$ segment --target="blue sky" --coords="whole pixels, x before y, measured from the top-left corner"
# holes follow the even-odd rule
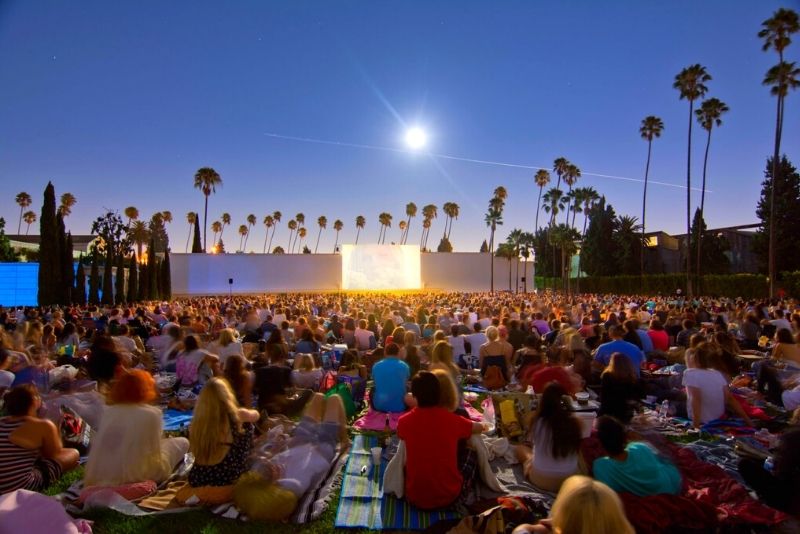
[[[301,211],[313,227],[318,215],[345,221],[341,241],[353,242],[355,215],[368,218],[361,240],[375,242],[378,234],[377,213],[386,210],[395,216],[388,240],[399,238],[397,225],[407,202],[442,204],[452,200],[462,207],[451,236],[456,250],[476,250],[488,233],[482,218],[494,187],[504,185],[509,191],[501,237],[514,227],[533,228],[537,195],[532,170],[345,145],[350,144],[403,149],[404,128],[418,123],[429,132],[431,153],[526,166],[551,166],[554,158],[564,155],[585,172],[643,179],[647,145],[637,134],[641,118],[654,113],[665,121],[665,134],[654,144],[651,179],[680,185],[685,183],[687,105],[671,87],[675,74],[688,65],[701,62],[713,76],[708,95],[723,99],[732,109],[711,139],[706,217],[710,227],[752,223],[766,159],[773,147],[775,101],[760,83],[766,70],[778,61],[773,53],[762,53],[756,34],[762,21],[780,6],[798,7],[798,2],[746,1],[483,2],[471,1],[349,2],[338,1],[246,2],[35,2],[3,0],[0,4],[0,209],[15,232],[18,210],[12,199],[21,189],[33,194],[37,213],[46,181],[53,180],[58,194],[70,190],[79,201],[67,226],[75,233],[88,233],[90,222],[104,210],[136,205],[144,216],[169,208],[177,219],[169,229],[173,250],[183,251],[187,236],[186,211],[202,211],[202,195],[191,187],[195,169],[212,165],[225,182],[209,202],[209,223],[228,211],[237,226],[252,212],[260,219],[277,209],[285,214],[274,243],[286,246],[288,218]],[[685,190],[653,185],[648,197],[648,228],[678,233],[684,226]],[[578,184],[597,188],[620,213],[640,216],[642,183],[587,175]],[[800,141],[800,94],[788,98],[782,147],[797,164]],[[706,137],[695,127],[693,182],[699,188]],[[249,249],[262,250],[264,230],[259,224],[250,239]],[[267,133],[343,143],[335,145],[273,137]],[[333,231],[323,233],[320,251],[333,249]],[[435,247],[445,222],[435,221],[430,243]],[[410,242],[419,241],[420,218],[413,222]],[[787,53],[788,60],[800,60],[800,42]],[[239,244],[228,232],[227,250]]]

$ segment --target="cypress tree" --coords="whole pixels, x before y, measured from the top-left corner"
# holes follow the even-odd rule
[[[92,260],[89,281],[89,289],[88,302],[91,304],[98,304],[99,302],[99,259],[99,252],[95,246],[92,251]]]
[[[149,286],[148,275],[149,277],[149,272],[147,268],[147,262],[143,262],[139,264],[139,274],[137,296],[137,300],[140,302],[147,300],[147,291]]]
[[[138,298],[138,270],[136,253],[133,251],[128,268],[128,283],[127,302],[132,303],[136,302]]]
[[[77,271],[75,277],[75,285],[72,293],[74,302],[79,305],[83,305],[86,304],[86,280],[85,271],[83,263],[84,259],[82,253],[78,261]]]
[[[172,297],[171,290],[171,269],[170,265],[169,248],[165,252],[164,258],[161,265],[160,288],[161,297],[163,300],[170,301]]]
[[[54,304],[56,300],[57,281],[59,277],[58,264],[56,209],[55,191],[52,183],[49,181],[44,191],[44,199],[40,219],[40,240],[38,286],[38,305],[47,305]]]
[[[106,244],[106,249],[104,269],[102,284],[102,303],[113,305],[114,303],[113,286],[113,271],[114,259],[113,250],[114,246],[113,242],[109,240]]]
[[[200,236],[199,218],[196,213],[195,215],[194,234],[194,238],[192,248],[192,253],[204,253],[203,249]]]
[[[73,302],[74,296],[73,292],[74,278],[74,272],[73,245],[71,232],[66,235],[61,248],[61,274],[62,272],[61,282],[63,289],[62,298],[61,302],[65,304],[69,304]]]
[[[119,304],[125,302],[125,264],[123,255],[119,254],[117,256],[115,282],[115,302]]]
[[[147,269],[148,273],[148,279],[147,300],[153,300],[158,299],[158,265],[157,258],[155,254],[155,245],[154,240],[152,237],[148,246],[148,265]]]
[[[68,295],[64,283],[64,274],[65,268],[64,263],[63,252],[66,242],[66,233],[62,213],[57,209],[56,216],[56,236],[54,248],[55,254],[54,276],[55,292],[54,297],[56,303],[62,304],[66,304]]]

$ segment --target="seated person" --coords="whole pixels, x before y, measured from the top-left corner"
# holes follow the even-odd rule
[[[221,378],[212,378],[205,386],[198,397],[189,431],[189,451],[195,456],[195,462],[188,475],[189,484],[193,487],[206,486],[225,486],[233,484],[247,468],[247,458],[252,448],[253,442],[254,423],[259,420],[259,413],[254,410],[239,407],[228,382]]]
[[[625,423],[629,422],[633,418],[634,409],[643,392],[629,359],[620,353],[614,353],[611,358],[609,365],[603,372],[601,376],[600,405],[599,415],[610,415]]]
[[[578,457],[582,437],[581,425],[575,415],[570,412],[564,401],[565,391],[557,382],[551,382],[545,387],[537,410],[534,414],[530,427],[530,438],[533,444],[533,448],[521,445],[516,448],[515,455],[523,465],[526,476],[531,483],[548,491],[557,491],[564,480],[578,472]]]
[[[800,371],[800,344],[796,343],[794,338],[790,330],[785,328],[781,328],[776,331],[774,339],[775,341],[771,355],[773,359],[784,363],[787,369],[795,371]]]
[[[176,366],[176,375],[177,379],[176,386],[181,387],[191,387],[197,384],[203,384],[209,376],[217,376],[221,374],[219,367],[219,358],[205,350],[200,348],[197,339],[194,335],[190,335],[185,338],[183,343],[184,349],[178,356]]]
[[[511,359],[513,352],[511,345],[501,340],[498,327],[491,326],[486,329],[487,342],[480,346],[479,353],[479,365],[481,376],[485,376],[488,369],[494,366],[499,367],[506,382],[510,380],[512,370]]]
[[[677,468],[669,461],[660,457],[648,444],[641,442],[631,442],[626,445],[626,433],[624,425],[612,417],[603,414],[597,421],[598,438],[609,456],[596,459],[593,464],[593,477],[618,492],[627,492],[640,496],[647,496],[661,494],[678,494],[681,489],[681,476]]]
[[[220,365],[224,367],[226,361],[229,356],[236,355],[244,356],[243,347],[242,343],[238,341],[234,330],[229,328],[225,328],[220,331],[218,340],[209,347],[210,351],[218,356],[220,361]]]
[[[459,443],[482,431],[484,426],[457,415],[440,406],[441,396],[439,381],[432,372],[422,371],[412,380],[411,391],[417,406],[399,419],[397,430],[398,438],[404,440],[406,449],[405,478],[405,495],[407,501],[422,509],[444,508],[454,503],[473,480],[475,471],[474,452]]]
[[[242,355],[229,355],[225,363],[224,370],[224,376],[235,395],[236,399],[240,406],[248,408],[253,406],[253,401],[252,394],[254,386],[254,373],[248,369],[248,365],[247,361]]]
[[[322,369],[316,367],[313,356],[309,354],[299,354],[295,357],[294,364],[294,368],[291,372],[291,380],[293,385],[297,388],[315,390],[319,389],[320,380],[323,374]]]
[[[630,359],[638,379],[640,375],[640,371],[642,364],[646,359],[644,354],[640,348],[633,344],[623,340],[626,332],[624,327],[620,325],[610,327],[609,334],[611,341],[603,344],[598,347],[595,353],[594,358],[595,366],[600,370],[606,367],[614,353],[622,353]]]
[[[296,353],[318,353],[320,350],[320,346],[314,339],[312,330],[307,328],[302,331],[300,342],[299,340],[296,344],[295,349]]]
[[[406,407],[405,399],[407,382],[410,377],[410,368],[405,362],[399,359],[399,346],[391,342],[385,349],[384,357],[372,367],[372,375],[374,382],[374,389],[372,393],[372,403],[375,410],[382,412],[391,412],[396,413],[405,411]]]
[[[337,372],[337,382],[348,384],[354,401],[359,402],[363,401],[365,393],[367,381],[369,374],[365,366],[360,363],[359,357],[357,352],[353,350],[348,350],[343,354],[341,363]]]
[[[545,534],[553,532],[558,534],[579,533],[606,534],[634,534],[634,529],[626,517],[622,503],[618,495],[605,484],[585,476],[575,475],[566,480],[562,485],[552,506],[550,519],[541,520],[537,525],[521,524],[514,529],[513,534]]]
[[[282,414],[291,417],[300,414],[313,393],[310,389],[302,389],[295,392],[291,382],[291,371],[286,365],[269,365],[255,370],[255,382],[254,389],[258,395],[258,410],[264,410],[270,415]]]
[[[686,388],[688,414],[695,428],[699,428],[704,424],[722,417],[726,412],[726,406],[734,413],[745,421],[748,426],[752,426],[752,422],[736,399],[731,395],[727,380],[719,371],[710,368],[712,362],[717,356],[717,346],[710,342],[703,342],[698,345],[694,352],[693,359],[695,367],[686,369],[683,375],[683,384]]]
[[[84,486],[113,486],[150,480],[159,483],[167,478],[189,448],[188,439],[181,437],[163,439],[163,420],[161,410],[151,404],[157,397],[154,378],[148,373],[140,369],[122,373],[112,386],[108,399],[109,405],[105,407],[100,428],[93,438],[84,479]]]
[[[64,448],[57,428],[51,421],[37,417],[42,402],[35,387],[29,383],[12,388],[4,396],[4,409],[8,415],[0,419],[0,495],[20,489],[40,491],[59,480],[64,472],[74,469],[78,464],[79,454],[76,449]]]

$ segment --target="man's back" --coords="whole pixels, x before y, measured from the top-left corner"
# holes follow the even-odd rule
[[[406,390],[406,383],[410,376],[410,368],[406,363],[396,357],[387,357],[375,364],[372,369],[372,375],[375,383],[373,404],[376,410],[384,412],[403,412],[406,407],[404,401]]]
[[[630,359],[638,378],[640,371],[641,365],[645,358],[642,352],[637,346],[623,340],[617,339],[599,346],[595,355],[595,360],[607,366],[612,355],[617,352],[622,353]]]

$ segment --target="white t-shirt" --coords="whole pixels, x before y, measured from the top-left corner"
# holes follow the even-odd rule
[[[216,345],[215,343],[214,350],[210,351],[218,356],[220,361],[220,365],[224,367],[225,361],[229,356],[236,355],[243,356],[243,347],[241,343],[237,341],[233,341],[226,346]]]
[[[466,336],[466,340],[470,343],[471,347],[471,354],[478,356],[480,347],[487,342],[486,334],[482,332],[478,332]]]
[[[701,413],[699,419],[702,424],[720,418],[725,412],[725,390],[728,386],[726,378],[718,371],[711,369],[688,368],[683,375],[683,385],[687,387],[687,409],[690,419],[695,420],[692,407],[693,393],[689,387],[698,388],[701,393]]]
[[[775,326],[776,330],[785,329],[792,331],[791,323],[783,317],[779,319],[771,320],[770,324]]]
[[[458,357],[466,354],[465,343],[465,337],[461,335],[457,336],[449,336],[447,339],[448,343],[453,347],[453,355],[455,361]]]
[[[539,475],[554,477],[563,477],[572,475],[578,473],[578,458],[577,451],[566,457],[559,458],[555,458],[552,453],[552,440],[551,433],[544,422],[538,421],[534,424],[533,435],[533,453],[532,467]]]
[[[354,335],[356,342],[356,350],[370,350],[370,338],[374,336],[373,332],[366,329],[356,328]]]

